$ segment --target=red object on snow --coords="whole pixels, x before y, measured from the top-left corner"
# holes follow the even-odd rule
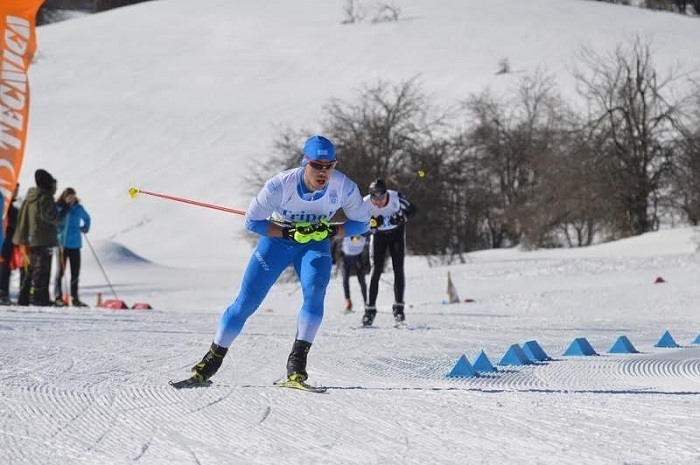
[[[131,308],[133,309],[140,310],[145,310],[152,309],[152,307],[147,303],[134,303]]]
[[[103,308],[116,310],[123,309],[128,309],[128,307],[124,301],[117,299],[108,299],[103,301],[101,305],[98,307]]]
[[[656,284],[665,283],[666,281],[663,277],[659,276],[659,278],[658,276],[654,282],[654,284]]]

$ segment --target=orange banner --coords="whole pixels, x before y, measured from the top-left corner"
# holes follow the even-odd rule
[[[1,62],[0,71],[0,194],[5,198],[3,215],[4,219],[21,169],[26,142],[29,108],[29,92],[28,71],[36,46],[35,24],[37,12],[44,0],[0,0],[0,58]]]

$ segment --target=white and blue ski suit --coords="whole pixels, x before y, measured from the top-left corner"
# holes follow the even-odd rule
[[[309,191],[303,180],[304,167],[285,171],[268,180],[249,206],[246,215],[246,228],[262,236],[249,262],[243,278],[238,296],[222,315],[214,343],[227,349],[241,331],[245,322],[260,305],[274,283],[285,269],[292,263],[300,280],[303,297],[303,303],[298,317],[296,338],[312,343],[323,318],[325,292],[330,279],[332,264],[330,249],[330,238],[301,244],[291,240],[266,236],[270,221],[285,224],[304,222],[314,223],[321,219],[330,221],[337,210],[342,209],[348,220],[345,224],[345,234],[349,236],[363,234],[369,230],[369,213],[357,186],[352,180],[335,169],[324,189],[313,192]]]

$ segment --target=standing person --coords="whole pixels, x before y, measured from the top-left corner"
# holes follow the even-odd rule
[[[0,195],[0,243],[4,245],[6,237],[5,222],[3,217],[4,211],[5,202],[4,195]],[[2,257],[3,262],[0,265],[1,268],[6,263],[4,257]],[[0,294],[0,300],[2,297]],[[9,270],[9,263],[8,268]]]
[[[17,183],[13,192],[7,212],[7,226],[1,252],[2,261],[0,264],[0,305],[7,305],[11,303],[10,298],[9,289],[11,272],[13,268],[13,258],[15,250],[12,240],[16,227],[19,209],[15,204],[17,200],[17,196],[19,191],[19,183]]]
[[[307,356],[323,317],[325,295],[331,272],[330,238],[334,236],[359,235],[368,231],[370,218],[357,185],[342,173],[334,169],[337,162],[335,148],[331,141],[321,136],[313,136],[306,141],[303,150],[302,166],[284,171],[269,179],[251,202],[246,214],[246,227],[261,236],[243,277],[238,296],[223,314],[211,347],[201,361],[191,369],[191,378],[182,383],[203,383],[218,371],[230,346],[242,330],[245,322],[256,310],[282,272],[292,263],[301,283],[303,301],[297,320],[296,336],[287,363],[287,384],[294,387],[307,388],[304,382],[308,377],[306,369]],[[341,207],[349,221],[334,226],[328,222]]]
[[[388,190],[385,181],[381,179],[377,179],[369,185],[369,194],[364,198],[364,202],[368,207],[371,217],[370,225],[373,233],[370,244],[372,267],[370,282],[369,297],[362,322],[364,326],[371,326],[376,316],[376,304],[379,282],[383,269],[386,254],[387,250],[391,256],[394,275],[394,294],[393,315],[396,322],[401,323],[405,322],[404,303],[405,277],[404,272],[405,242],[405,224],[407,219],[413,217],[417,211],[416,206],[400,193],[394,190]]]
[[[365,234],[356,236],[347,236],[342,239],[341,247],[343,288],[345,299],[345,312],[351,312],[353,307],[350,293],[349,278],[355,272],[360,286],[363,302],[367,302],[367,290],[365,278],[365,269],[363,262],[363,255],[367,241]]]
[[[91,222],[90,216],[80,203],[73,188],[68,187],[61,194],[56,203],[59,214],[63,219],[59,229],[58,239],[59,243],[59,264],[55,282],[55,289],[54,298],[57,306],[63,304],[62,295],[62,282],[66,267],[66,261],[70,264],[71,275],[70,286],[71,305],[75,307],[88,307],[85,303],[80,301],[78,292],[81,261],[82,238],[81,233],[87,234],[90,228]]]
[[[36,186],[29,189],[20,210],[17,226],[13,238],[13,243],[19,246],[28,245],[30,252],[30,262],[28,271],[21,284],[18,305],[52,306],[49,291],[49,285],[51,269],[51,249],[57,245],[57,228],[61,221],[57,211],[54,196],[56,192],[57,182],[49,172],[39,168],[35,173]]]

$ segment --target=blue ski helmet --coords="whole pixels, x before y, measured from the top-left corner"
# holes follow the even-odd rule
[[[305,144],[303,150],[305,157],[303,164],[305,165],[307,160],[329,163],[336,161],[335,146],[330,140],[322,136],[316,135],[308,139]]]

